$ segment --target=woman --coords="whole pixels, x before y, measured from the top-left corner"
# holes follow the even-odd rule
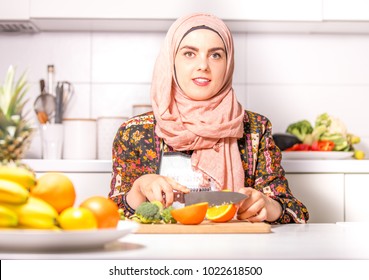
[[[201,176],[202,186],[208,187],[213,186],[218,190],[228,189],[246,194],[248,198],[239,203],[237,218],[251,222],[288,223],[305,223],[309,217],[306,207],[292,195],[280,164],[281,154],[272,137],[272,125],[266,117],[243,109],[237,100],[232,87],[234,64],[233,37],[224,22],[214,16],[206,14],[193,14],[178,19],[169,29],[155,65],[151,91],[153,112],[134,117],[123,124],[118,130],[113,145],[113,174],[109,196],[123,209],[126,216],[132,215],[139,204],[145,201],[162,201],[167,206],[173,204],[173,191],[189,192],[188,188],[180,184],[173,179],[159,174],[160,161],[165,153],[173,151],[184,153],[191,156],[192,169]]]

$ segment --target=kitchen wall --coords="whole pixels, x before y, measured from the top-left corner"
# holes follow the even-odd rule
[[[239,100],[245,108],[264,114],[273,122],[274,132],[284,132],[289,123],[306,118],[312,122],[318,114],[325,112],[340,118],[347,126],[350,132],[361,136],[363,142],[356,147],[365,150],[369,154],[369,75],[369,36],[348,34],[260,34],[235,33],[236,65],[234,80],[234,86]],[[76,91],[64,117],[73,118],[95,118],[103,116],[132,116],[132,105],[150,102],[149,95],[151,75],[155,59],[165,33],[97,32],[41,32],[43,33],[25,34],[18,33],[12,34],[0,33],[0,82],[4,79],[7,68],[11,64],[15,65],[19,74],[26,69],[31,83],[30,98],[27,107],[33,116],[32,105],[34,100],[39,94],[38,80],[42,78],[46,79],[47,64],[55,64],[56,80],[67,80],[74,83]],[[37,136],[28,154],[30,158],[39,156],[39,140]]]

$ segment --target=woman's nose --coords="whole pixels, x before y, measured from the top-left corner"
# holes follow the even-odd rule
[[[207,58],[205,58],[201,57],[199,60],[198,69],[203,71],[207,71],[209,68],[209,64]]]

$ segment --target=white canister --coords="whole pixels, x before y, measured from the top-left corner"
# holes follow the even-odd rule
[[[96,159],[96,153],[97,141],[96,137],[97,133],[96,120],[94,119],[74,119],[63,119],[64,131],[63,159]]]
[[[129,118],[126,117],[99,117],[97,120],[97,131],[98,131],[97,135],[98,159],[104,160],[108,160],[112,158],[112,149],[113,141],[118,130],[121,124]]]

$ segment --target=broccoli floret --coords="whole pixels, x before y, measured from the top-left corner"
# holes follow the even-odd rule
[[[156,204],[148,202],[143,202],[143,203],[139,205],[135,211],[135,213],[131,218],[135,220],[137,220],[141,223],[146,224],[156,223],[160,223],[161,220],[160,209]]]
[[[171,210],[175,209],[171,206],[170,206],[166,208],[161,211],[161,216],[164,223],[177,223],[177,222],[173,217],[171,213]]]
[[[138,206],[136,210],[135,209],[135,214],[130,217],[130,219],[138,222],[143,224],[162,223],[176,223],[177,221],[172,217],[171,212],[174,208],[171,206],[164,208],[161,202],[157,201],[152,201],[154,202],[144,202]]]
[[[306,120],[302,120],[295,123],[290,124],[287,128],[286,132],[287,132],[294,135],[302,142],[304,141],[305,137],[313,132],[313,128],[310,122]]]
[[[164,207],[162,203],[159,201],[153,201],[150,203],[157,205],[159,208],[159,212],[161,212],[162,211]]]

